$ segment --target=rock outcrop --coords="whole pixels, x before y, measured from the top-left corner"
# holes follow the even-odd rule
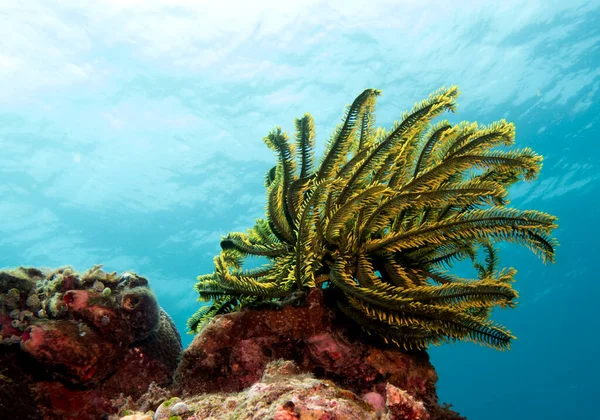
[[[108,414],[116,412],[113,400],[123,394],[135,397],[142,395],[152,382],[165,386],[170,384],[182,351],[179,334],[169,317],[159,306],[145,279],[132,273],[106,273],[98,266],[81,275],[68,268],[44,271],[32,268],[22,268],[0,271],[0,418],[39,419],[61,419],[66,418],[89,419],[105,418]]]
[[[120,420],[167,420],[174,419],[201,420],[248,420],[252,419],[295,420],[299,419],[328,420],[385,420],[427,420],[431,418],[423,404],[406,392],[390,384],[386,386],[387,399],[381,398],[381,404],[372,402],[373,398],[362,398],[328,380],[318,379],[310,374],[301,373],[301,369],[292,361],[275,360],[266,366],[261,378],[246,390],[236,393],[212,393],[193,396],[168,398],[159,405],[154,414],[133,409],[123,410],[124,415]],[[141,400],[153,399],[153,395],[150,393]]]
[[[191,397],[207,393],[224,393],[239,392],[260,382],[265,367],[271,362],[280,359],[291,361],[298,367],[300,373],[312,374],[317,380],[327,380],[382,409],[391,399],[422,403],[425,412],[433,419],[452,419],[461,417],[439,405],[435,387],[437,376],[426,352],[406,352],[394,347],[387,347],[370,342],[368,336],[361,335],[353,326],[336,316],[325,302],[325,296],[320,289],[312,289],[302,307],[290,305],[277,310],[265,309],[244,309],[240,311],[215,317],[201,332],[184,352],[182,360],[177,370],[174,390],[180,396]],[[395,411],[401,412],[395,403]]]
[[[168,315],[160,308],[145,279],[132,273],[105,273],[98,267],[80,275],[67,268],[50,271],[21,268],[0,273],[0,418],[39,419],[117,419],[122,417],[128,420],[273,419],[319,419],[458,420],[463,418],[446,407],[439,405],[435,386],[438,377],[425,351],[408,352],[372,341],[336,312],[322,290],[312,289],[302,304],[285,306],[277,309],[253,308],[215,317],[182,354],[180,337]]]

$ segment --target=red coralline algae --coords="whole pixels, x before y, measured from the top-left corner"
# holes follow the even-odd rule
[[[430,416],[422,402],[417,400],[407,392],[388,383],[386,386],[386,405],[392,417],[394,418],[406,420],[429,420]]]
[[[120,357],[121,347],[116,343],[101,339],[96,332],[87,325],[67,320],[46,321],[37,325],[30,326],[28,330],[21,338],[21,349],[26,352],[46,368],[54,371],[56,376],[63,380],[76,384],[84,384],[90,382],[102,380],[116,369],[115,363]]]
[[[88,307],[89,293],[87,290],[69,290],[65,292],[63,297],[63,301],[67,306],[70,311],[78,311]]]
[[[319,360],[321,364],[325,365],[330,369],[335,369],[336,366],[340,364],[352,357],[353,348],[334,338],[331,333],[325,333],[321,334],[315,335],[306,339],[307,349],[312,357]]]
[[[385,404],[385,399],[380,393],[376,392],[369,392],[362,396],[364,400],[373,406],[373,407],[377,412],[381,413],[385,412],[386,407]]]

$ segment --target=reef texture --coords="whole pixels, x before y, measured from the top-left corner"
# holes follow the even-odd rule
[[[44,271],[33,268],[22,268],[0,271],[0,418],[39,419],[61,419],[65,418],[88,419],[106,418],[107,414],[116,412],[114,401],[121,394],[137,397],[146,392],[151,382],[165,386],[170,384],[182,351],[180,336],[171,320],[158,304],[145,279],[133,273],[106,273],[96,266],[82,275],[77,274],[70,267]]]
[[[158,405],[155,412],[147,411],[147,401],[156,399],[157,389],[153,390],[140,399],[139,407],[130,403],[123,407],[121,420],[165,420],[176,419],[199,420],[254,419],[293,420],[297,419],[314,420],[366,420],[370,419],[427,420],[432,418],[422,402],[416,399],[407,392],[387,383],[383,394],[374,391],[361,397],[327,380],[316,379],[313,375],[301,373],[301,369],[293,361],[275,360],[266,366],[259,381],[242,392],[232,394],[220,393],[203,394],[196,396],[168,398]],[[447,415],[447,419],[459,419]]]
[[[176,373],[174,392],[186,398],[192,398],[204,393],[226,393],[239,392],[250,387],[249,394],[235,398],[249,398],[265,387],[263,371],[270,362],[280,359],[292,361],[301,373],[313,375],[315,379],[296,379],[295,385],[281,393],[298,396],[289,407],[290,414],[286,418],[282,413],[248,418],[274,418],[278,419],[297,418],[331,419],[340,418],[376,418],[326,414],[319,416],[299,417],[300,409],[297,401],[324,387],[328,380],[347,391],[345,395],[357,395],[379,409],[379,414],[398,419],[457,419],[462,418],[447,408],[439,406],[435,386],[437,375],[425,351],[404,352],[395,347],[383,348],[369,343],[368,337],[359,335],[347,320],[337,318],[325,303],[325,297],[322,290],[312,289],[302,306],[287,305],[281,309],[247,309],[215,317],[196,337],[184,354]],[[277,401],[264,393],[264,404],[269,407]],[[332,393],[321,398],[335,400]],[[323,413],[336,413],[331,407]]]
[[[0,418],[39,419],[125,419],[129,420],[270,419],[383,419],[458,420],[463,418],[438,402],[435,387],[437,376],[424,351],[404,352],[397,348],[371,344],[368,338],[326,303],[327,296],[322,290],[313,289],[302,303],[278,308],[247,308],[237,312],[217,316],[198,334],[190,347],[182,354],[180,338],[171,320],[159,307],[145,279],[132,273],[109,274],[96,267],[80,276],[67,268],[50,271],[23,268],[0,272],[0,335]]]

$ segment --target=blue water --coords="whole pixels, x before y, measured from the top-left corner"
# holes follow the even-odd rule
[[[187,317],[198,307],[192,287],[198,274],[210,272],[221,234],[244,230],[264,213],[263,176],[275,160],[261,139],[276,124],[291,133],[294,119],[309,111],[316,119],[319,152],[348,104],[367,86],[384,90],[378,104],[378,125],[389,127],[404,111],[443,85],[457,84],[462,89],[457,118],[488,123],[504,117],[517,125],[517,147],[531,147],[546,158],[538,181],[517,186],[511,191],[515,207],[540,209],[559,216],[557,263],[545,266],[525,249],[510,245],[502,249],[502,263],[519,269],[516,286],[521,296],[517,309],[496,311],[493,318],[519,336],[510,352],[500,352],[470,344],[449,345],[430,350],[439,377],[439,396],[470,419],[544,419],[599,418],[594,405],[600,399],[598,275],[595,271],[600,233],[600,175],[598,134],[600,109],[600,2],[522,1],[485,2],[369,1],[368,6],[310,1],[284,5],[276,1],[258,1],[242,7],[231,1],[220,1],[210,5],[192,1],[116,0],[77,5],[45,1],[2,2],[0,9],[0,266],[73,266],[81,272],[100,262],[109,271],[133,270],[149,278],[162,306],[172,315],[183,333]]]

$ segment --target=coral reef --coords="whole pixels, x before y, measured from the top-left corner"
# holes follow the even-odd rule
[[[324,292],[316,288],[311,290],[304,305],[300,306],[288,305],[281,309],[245,309],[215,317],[195,338],[193,342],[185,351],[177,371],[174,389],[176,394],[188,397],[208,393],[239,392],[259,382],[266,366],[277,359],[284,359],[295,363],[298,372],[314,375],[317,379],[329,380],[352,393],[363,396],[375,406],[381,408],[386,404],[386,398],[394,400],[395,411],[401,412],[402,404],[418,407],[412,401],[419,401],[430,414],[432,419],[453,418],[451,412],[442,408],[438,405],[435,387],[437,376],[425,351],[406,352],[394,347],[369,344],[369,340],[343,319],[336,319],[336,313],[325,301]],[[388,392],[390,388],[403,390]]]
[[[526,246],[545,261],[553,261],[556,242],[550,235],[556,224],[556,217],[538,211],[509,208],[508,188],[518,181],[534,179],[540,171],[542,158],[530,149],[505,150],[514,143],[515,127],[503,119],[488,126],[465,122],[454,125],[445,120],[433,125],[432,120],[446,111],[455,112],[458,89],[454,86],[441,89],[419,103],[389,130],[374,128],[376,99],[381,91],[367,89],[349,106],[344,119],[334,132],[319,165],[314,165],[315,134],[313,118],[307,114],[296,121],[295,144],[278,126],[263,139],[277,155],[278,164],[268,172],[265,183],[267,194],[266,216],[246,232],[229,233],[221,242],[222,251],[215,259],[215,272],[198,277],[196,288],[202,300],[212,302],[197,311],[187,322],[191,332],[197,332],[214,316],[249,306],[264,305],[279,306],[300,299],[308,288],[328,288],[334,293],[333,305],[367,331],[406,349],[426,349],[429,345],[464,339],[502,350],[509,348],[513,335],[507,329],[489,320],[493,307],[513,307],[518,294],[512,285],[516,270],[498,267],[496,242],[511,242]],[[478,274],[476,278],[462,278],[445,270],[459,261],[469,259]],[[263,256],[269,263],[257,269],[243,270],[243,262],[248,255]]]
[[[425,350],[430,345],[463,339],[505,350],[513,338],[509,330],[490,321],[492,308],[513,307],[518,295],[512,284],[516,270],[498,267],[497,242],[511,242],[526,246],[545,261],[553,262],[556,242],[551,236],[557,218],[539,211],[508,208],[507,189],[518,181],[536,178],[543,158],[529,149],[507,150],[514,142],[514,125],[502,120],[485,127],[474,123],[431,122],[445,111],[455,112],[458,88],[442,88],[408,112],[389,130],[374,128],[377,89],[366,89],[352,104],[327,145],[324,157],[315,165],[314,121],[309,114],[297,120],[295,145],[278,126],[264,140],[277,155],[278,163],[266,174],[267,212],[247,233],[231,233],[223,238],[213,273],[200,276],[195,287],[205,305],[192,316],[187,325],[197,336],[183,354],[176,326],[159,305],[145,278],[132,273],[105,273],[99,265],[80,275],[68,267],[51,270],[24,268],[0,271],[0,418],[53,419],[197,420],[202,419],[321,419],[458,420],[463,418],[438,402],[435,371]],[[470,279],[447,272],[457,261],[470,260],[476,276]],[[244,259],[251,254],[264,257],[268,263],[257,269],[243,270]]]
[[[265,366],[257,382],[244,390],[236,393],[212,393],[193,396],[168,398],[158,405],[154,414],[138,408],[136,403],[130,403],[121,407],[122,420],[139,420],[143,419],[166,420],[178,419],[197,420],[257,419],[288,420],[304,419],[325,420],[377,420],[429,420],[433,418],[423,403],[409,393],[388,383],[382,389],[382,393],[374,392],[360,396],[327,380],[317,379],[311,374],[302,373],[300,367],[293,362],[284,360],[274,360]],[[443,416],[434,417],[439,419],[458,420],[463,419],[446,409]],[[155,390],[140,398],[140,403],[154,397]]]
[[[182,351],[180,335],[169,317],[159,306],[145,279],[133,273],[105,273],[99,265],[80,275],[67,267],[54,270],[41,270],[21,267],[17,269],[0,271],[0,366],[7,366],[0,381],[0,417],[18,414],[19,418],[42,418],[49,419],[71,417],[83,419],[100,418],[115,410],[112,400],[122,394],[136,396],[146,392],[151,381],[165,386],[170,383]]]

